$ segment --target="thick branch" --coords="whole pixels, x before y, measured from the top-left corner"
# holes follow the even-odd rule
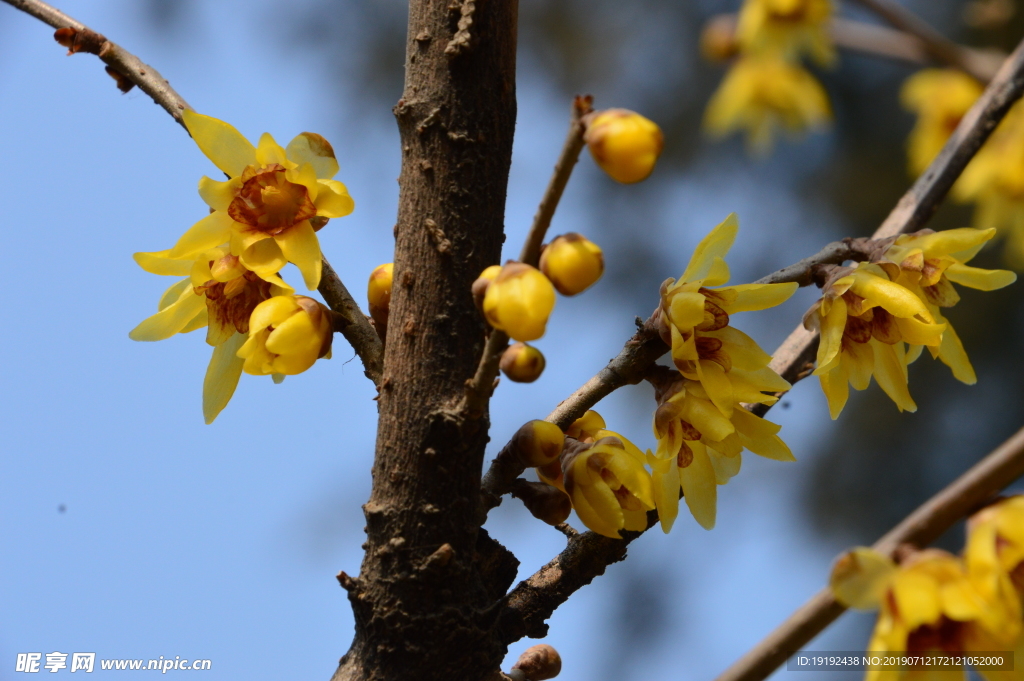
[[[890,556],[902,544],[910,544],[923,549],[954,524],[991,500],[1000,491],[1024,474],[1024,428],[951,484],[926,502],[875,543],[873,549]],[[769,675],[789,657],[813,638],[845,611],[845,607],[835,602],[830,590],[826,588],[816,594],[772,633],[719,676],[717,681],[759,681]]]
[[[878,15],[894,27],[919,39],[927,52],[938,61],[959,69],[985,83],[992,76],[973,55],[960,46],[946,38],[917,16],[902,6],[890,0],[855,0]]]
[[[1022,42],[1004,64],[981,97],[963,119],[936,159],[901,199],[872,237],[876,241],[923,228],[962,170],[1024,91],[1024,42]],[[539,631],[543,622],[573,591],[603,572],[609,555],[618,555],[596,539],[569,547],[538,573],[518,585],[508,607],[514,611],[508,617],[524,619],[524,625],[514,630]],[[800,325],[774,353],[771,367],[792,383],[808,374],[818,337]],[[558,407],[549,419],[570,423],[603,396],[611,392],[604,384],[614,385],[614,379],[602,379],[600,374]],[[637,354],[638,362],[619,369],[642,373],[668,349],[656,335],[642,340],[641,346],[661,344],[662,352],[654,355],[644,367],[639,366],[650,356],[647,352]],[[629,540],[603,540],[617,543],[611,548],[624,550]],[[825,250],[837,258],[844,254],[831,245]],[[593,532],[586,532],[581,538],[592,536]],[[766,407],[755,412],[761,414],[767,411]],[[793,274],[804,276],[802,270]]]
[[[323,258],[321,281],[318,288],[328,305],[335,313],[335,330],[343,335],[349,342],[364,365],[364,373],[375,385],[380,386],[383,369],[383,345],[377,333],[359,307],[326,258]]]
[[[192,109],[187,103],[156,70],[144,63],[135,56],[78,21],[49,5],[38,0],[3,0],[3,1],[57,29],[73,29],[77,32],[89,36],[90,40],[78,41],[88,47],[78,51],[87,51],[95,54],[114,71],[136,85],[162,107],[183,127],[182,111]]]

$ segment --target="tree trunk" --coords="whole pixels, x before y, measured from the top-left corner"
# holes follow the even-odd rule
[[[499,261],[503,234],[504,208],[516,113],[515,86],[517,0],[410,0],[405,90],[394,110],[401,134],[402,157],[393,290],[379,403],[379,420],[371,499],[364,507],[368,538],[359,578],[340,577],[355,611],[356,637],[334,676],[334,680],[478,680],[496,671],[506,649],[492,633],[495,605],[515,578],[516,560],[481,529],[480,478],[487,435],[487,417],[465,418],[458,408],[482,351],[485,327],[471,297],[471,284],[484,268]]]

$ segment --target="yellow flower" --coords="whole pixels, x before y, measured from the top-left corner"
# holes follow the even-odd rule
[[[976,80],[958,69],[924,69],[909,77],[902,86],[900,96],[903,107],[915,113],[918,118],[907,142],[909,169],[914,176],[921,174],[938,154],[963,117],[982,93],[984,87]]]
[[[835,60],[835,52],[828,31],[828,24],[833,10],[831,0],[745,0],[740,12],[736,34],[745,53],[768,54],[794,60],[805,52],[822,65],[829,65]]]
[[[814,374],[819,376],[822,389],[827,397],[832,418],[836,419],[847,402],[850,384],[859,391],[868,388],[872,375],[901,411],[917,411],[909,392],[907,364],[914,359],[908,357],[904,341],[917,345],[939,347],[946,325],[938,321],[921,299],[905,287],[891,280],[885,270],[877,264],[859,263],[857,268],[840,277],[826,287],[823,298],[807,313],[804,322],[808,329],[820,329],[821,337]]]
[[[294,263],[301,272],[307,288],[315,289],[320,281],[321,257],[316,231],[329,219],[349,215],[355,206],[344,184],[331,179],[339,170],[333,150],[324,138],[314,133],[303,133],[294,138],[285,150],[266,132],[255,148],[235,128],[220,120],[185,110],[182,118],[202,152],[231,179],[219,182],[203,176],[199,184],[199,194],[213,211],[189,229],[169,251],[163,253],[166,258],[188,260],[209,249],[229,242],[232,255],[239,256],[244,266],[264,278],[279,271],[287,261]]]
[[[495,328],[504,332],[514,339],[520,341],[531,341],[543,336],[548,318],[555,304],[555,292],[550,280],[534,267],[510,260],[494,278],[487,287],[483,302],[483,311],[489,323]],[[494,272],[489,267],[482,276]]]
[[[544,370],[546,364],[544,356],[538,349],[521,342],[517,342],[509,346],[502,355],[499,366],[501,371],[512,381],[522,383],[529,383],[538,379]]]
[[[557,237],[543,249],[540,260],[540,269],[551,281],[558,292],[569,297],[582,292],[595,283],[603,275],[604,265],[602,250],[595,244],[577,233],[568,233]]]
[[[956,379],[970,385],[976,382],[976,375],[960,340],[952,326],[941,314],[940,308],[954,306],[960,299],[953,283],[984,291],[996,290],[1015,282],[1016,274],[1006,270],[987,270],[966,265],[995,234],[995,229],[982,230],[971,228],[960,228],[935,233],[928,229],[910,235],[901,235],[885,253],[885,261],[881,265],[888,268],[891,276],[897,272],[888,262],[898,266],[897,283],[911,291],[923,302],[938,324],[946,325],[939,345],[927,344],[932,355],[950,367]],[[910,357],[915,358],[922,348],[916,341],[911,341]]]
[[[711,99],[705,112],[704,127],[712,136],[723,137],[737,130],[746,130],[748,147],[755,153],[761,155],[770,151],[776,130],[781,127],[794,136],[807,129],[822,129],[831,119],[831,110],[827,94],[819,82],[805,68],[778,58],[741,57],[732,67]]]
[[[618,539],[620,530],[639,531],[646,529],[646,512],[655,508],[650,476],[644,467],[644,455],[630,442],[620,435],[608,433],[586,448],[563,455],[562,464],[564,488],[581,521],[593,532]]]
[[[637,113],[623,109],[610,109],[595,113],[588,121],[584,138],[595,161],[610,177],[621,183],[634,183],[644,180],[650,175],[663,148],[663,136],[658,125]]]
[[[238,356],[244,359],[243,369],[247,373],[257,375],[277,374],[282,375],[293,375],[306,371],[321,357],[329,357],[333,335],[333,327],[330,310],[315,300],[304,296],[282,295],[265,300],[254,309],[250,320],[249,337],[238,351]]]
[[[975,201],[974,226],[981,229],[994,228],[1007,237],[1006,256],[1008,263],[1016,269],[1024,269],[1024,108],[1018,103],[1012,107],[999,126],[969,164],[954,187],[954,194],[960,201]]]
[[[975,562],[990,574],[1000,573],[1008,577],[1019,598],[1024,599],[1024,495],[1016,495],[1000,501],[985,508],[972,516],[968,522],[968,542],[965,552],[968,562]]]
[[[740,471],[743,449],[767,458],[783,461],[795,460],[790,450],[777,434],[781,427],[751,413],[742,407],[736,407],[728,418],[713,404],[700,383],[677,377],[657,389],[659,404],[654,416],[653,429],[658,443],[656,453],[648,453],[647,461],[651,467],[655,500],[664,533],[669,532],[678,514],[680,489],[693,518],[704,528],[710,530],[716,524],[717,486],[725,484]]]
[[[739,312],[761,310],[776,306],[789,298],[798,287],[796,283],[725,285],[729,278],[729,270],[724,259],[738,232],[738,220],[732,213],[698,245],[686,270],[679,280],[668,279],[662,286],[659,325],[661,336],[671,348],[674,365],[685,377],[700,382],[710,399],[727,419],[731,416],[735,405],[740,402],[774,403],[778,398],[763,392],[785,392],[791,385],[768,367],[771,358],[748,336],[729,325],[730,315]]]
[[[1010,598],[1007,593],[992,594],[979,587],[986,577],[986,569],[976,561],[964,561],[943,551],[931,549],[914,554],[897,567],[889,558],[867,548],[860,547],[840,557],[833,568],[830,585],[837,600],[846,606],[863,609],[880,609],[879,617],[868,648],[872,653],[881,655],[894,652],[917,654],[933,652],[955,653],[1005,650],[1021,633],[1021,610],[1015,594]],[[913,674],[919,671],[912,668],[905,671],[869,670],[867,680],[896,679],[909,672]],[[949,676],[964,677],[961,672]]]
[[[164,274],[190,274],[168,288],[159,302],[159,312],[140,323],[129,335],[133,340],[152,341],[165,339],[177,333],[186,333],[207,325],[207,343],[215,347],[204,381],[203,396],[203,412],[207,424],[211,423],[227,404],[234,392],[242,369],[242,360],[235,356],[249,331],[250,316],[257,305],[273,296],[291,294],[295,291],[274,273],[262,279],[242,265],[239,258],[230,254],[226,247],[209,249],[193,262],[169,259],[159,254],[136,254],[136,258],[144,268]]]

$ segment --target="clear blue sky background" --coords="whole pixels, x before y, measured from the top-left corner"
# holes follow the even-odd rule
[[[158,297],[171,280],[144,273],[132,262],[131,253],[166,248],[207,210],[195,190],[199,177],[216,172],[180,127],[138,90],[122,96],[92,55],[65,56],[45,25],[0,4],[0,201],[5,252],[0,414],[0,679],[12,678],[17,652],[95,652],[99,658],[209,658],[214,666],[203,679],[327,679],[350,641],[353,620],[336,571],[358,572],[375,431],[374,391],[340,336],[332,359],[275,387],[268,378],[243,377],[233,401],[213,426],[202,424],[201,383],[210,352],[200,332],[157,343],[132,343],[127,331],[155,310]],[[548,640],[564,655],[564,679],[707,679],[720,671],[822,585],[841,540],[821,541],[793,502],[820,440],[833,428],[816,384],[809,381],[793,390],[790,409],[772,412],[800,462],[786,465],[747,455],[741,475],[720,491],[718,528],[706,533],[685,515],[669,537],[652,530],[630,547],[630,558],[581,591],[553,616]],[[391,257],[399,156],[397,135],[387,106],[368,111],[342,65],[318,63],[272,30],[279,7],[269,2],[210,2],[197,7],[182,37],[172,43],[158,38],[132,1],[79,0],[63,8],[156,66],[198,111],[230,121],[252,140],[269,130],[282,144],[304,129],[322,132],[334,145],[357,211],[320,232],[324,251],[362,303],[368,272]],[[730,261],[739,278],[751,279],[805,255],[773,249],[793,223],[836,223],[826,208],[796,197],[800,163],[772,176],[720,156],[707,144],[671,196],[654,207],[673,227],[658,237],[675,264],[658,278],[679,275],[695,243],[731,210],[739,213],[742,232]],[[604,282],[576,300],[559,299],[548,335],[539,346],[548,356],[548,371],[535,385],[501,385],[494,406],[493,451],[526,419],[540,418],[614,355],[631,332],[634,316],[650,313],[657,293],[625,302]],[[520,82],[520,111],[507,212],[509,253],[517,251],[563,136],[569,95],[535,76],[526,62]],[[565,540],[508,500],[490,519],[488,529],[520,557],[523,578],[556,554]],[[586,202],[598,190],[641,208],[642,190],[611,183],[586,158],[556,217],[554,230],[593,233]],[[599,407],[611,426],[650,448],[650,390],[641,385],[621,391]],[[792,327],[813,295],[806,291],[767,319],[736,319],[770,351]],[[863,645],[870,617],[849,615],[816,646]],[[826,136],[786,152],[811,162],[829,150]],[[513,645],[511,661],[531,642]]]

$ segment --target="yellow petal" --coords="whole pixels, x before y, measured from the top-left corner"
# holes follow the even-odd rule
[[[702,336],[711,337],[722,340],[724,345],[723,349],[729,356],[733,364],[733,369],[739,369],[747,371],[757,371],[769,365],[771,358],[753,339],[746,334],[731,326],[727,326],[717,330],[708,332],[701,332]]]
[[[271,325],[279,324],[300,309],[298,304],[292,296],[275,296],[258,304],[254,309],[250,317],[250,336],[254,336]]]
[[[265,166],[272,164],[279,164],[287,168],[290,164],[287,158],[285,150],[275,141],[270,133],[263,133],[260,138],[255,152],[257,162]]]
[[[917,407],[909,393],[906,375],[897,354],[896,346],[902,344],[888,345],[873,338],[869,341],[874,353],[874,375],[879,385],[897,406],[900,411],[916,412]]]
[[[717,483],[714,469],[705,448],[701,443],[695,442],[690,446],[694,456],[689,466],[680,470],[680,479],[686,504],[694,518],[704,529],[709,530],[714,528],[716,520],[717,492]]]
[[[158,311],[163,310],[182,298],[187,294],[194,295],[191,285],[191,281],[188,277],[171,285],[162,295],[158,303]]]
[[[726,418],[732,416],[734,404],[735,404],[731,382],[723,368],[715,362],[701,359],[697,365],[701,383],[704,387],[710,399]]]
[[[788,300],[798,288],[798,284],[793,282],[774,284],[747,284],[728,287],[733,291],[739,293],[734,301],[722,305],[723,309],[729,314],[747,311],[755,311],[774,307]]]
[[[333,149],[326,139],[315,133],[304,132],[292,139],[289,143],[286,150],[288,158],[300,166],[307,162],[315,169],[317,178],[326,179],[331,178],[340,170]]]
[[[250,270],[254,272],[263,279],[272,283],[284,282],[275,275],[286,265],[287,261],[277,240],[272,237],[255,241],[241,252],[240,258],[243,265]]]
[[[339,181],[322,179],[317,182],[319,190],[314,203],[318,216],[333,218],[343,217],[353,212],[354,208],[354,201],[350,196],[345,185]]]
[[[183,111],[183,119],[191,135],[203,153],[220,169],[233,178],[241,175],[247,165],[256,164],[256,149],[234,127],[223,121],[191,111]]]
[[[665,472],[653,472],[652,477],[654,498],[659,517],[659,522],[664,533],[669,533],[678,515],[680,484],[678,469],[673,459]]]
[[[867,547],[857,547],[840,556],[833,565],[829,585],[837,601],[845,606],[858,609],[877,609],[897,568],[891,559]]]
[[[296,312],[277,324],[266,341],[266,346],[269,351],[276,354],[297,354],[311,350],[315,352],[319,350],[322,340],[318,335],[310,315],[303,312]]]
[[[727,283],[730,277],[730,271],[728,265],[722,257],[716,256],[713,260],[711,267],[703,281],[703,285],[708,287],[717,286]]]
[[[850,343],[843,353],[842,362],[846,364],[850,384],[857,390],[864,390],[869,386],[874,369],[874,354],[870,344]]]
[[[318,239],[314,230],[308,221],[304,221],[285,231],[274,239],[278,243],[285,258],[297,266],[302,274],[307,289],[312,290],[316,289],[321,279],[322,257]]]
[[[129,333],[129,337],[134,340],[141,341],[155,341],[165,339],[179,332],[189,324],[197,314],[205,310],[206,306],[205,296],[190,294],[182,297],[178,301],[143,321]]]
[[[842,339],[847,320],[847,306],[845,300],[841,297],[837,297],[833,302],[828,312],[821,321],[821,337],[817,357],[818,366],[815,373],[820,375],[829,370],[829,366],[838,355],[842,346]]]
[[[947,328],[944,332],[939,350],[939,359],[951,369],[954,376],[958,380],[968,385],[974,385],[977,381],[976,374],[959,337],[951,324],[947,324]]]
[[[721,414],[717,407],[707,400],[693,397],[686,400],[683,406],[683,414],[686,420],[696,427],[701,433],[713,440],[718,441],[723,440],[735,431],[733,424]]]
[[[916,571],[900,570],[893,574],[891,581],[891,590],[896,602],[901,619],[908,629],[912,629],[923,624],[932,624],[937,622],[941,616],[941,606],[939,586],[934,578]]]
[[[741,444],[756,455],[779,461],[796,461],[791,449],[776,434],[782,427],[759,417],[742,408],[737,408],[733,416],[733,422],[737,430]]]
[[[190,227],[169,252],[168,257],[183,259],[188,258],[193,258],[206,251],[226,243],[230,239],[232,219],[226,213],[218,211],[205,217]]]
[[[203,392],[203,412],[206,424],[211,424],[228,403],[235,390],[245,361],[236,354],[248,337],[244,334],[236,333],[225,342],[215,347],[204,379]]]
[[[680,292],[673,296],[669,306],[669,321],[682,331],[688,332],[695,326],[702,323],[704,319],[705,295],[695,292]]]
[[[716,451],[708,447],[707,452],[715,472],[717,485],[722,485],[726,484],[733,477],[739,473],[742,463],[742,455],[727,456]]]
[[[139,252],[134,254],[133,258],[142,269],[147,272],[160,275],[185,276],[189,274],[192,266],[192,261],[168,257],[170,250],[155,252]]]
[[[319,193],[321,185],[317,182],[316,173],[311,164],[305,163],[294,169],[290,170],[286,173],[286,179],[290,182],[296,183],[306,187],[308,198],[315,203],[317,197]]]
[[[199,182],[199,193],[201,197],[208,206],[216,211],[227,211],[229,206],[236,197],[242,185],[241,178],[237,177],[226,181],[217,181],[205,176]]]
[[[898,317],[912,317],[916,315],[929,322],[933,321],[933,317],[923,302],[916,295],[906,288],[888,280],[859,270],[854,276],[854,281],[850,291],[882,307],[887,311]]]
[[[905,318],[895,317],[896,324],[903,339],[910,344],[917,345],[939,346],[941,342],[942,337],[947,325],[943,324],[922,322],[914,318]]]
[[[896,242],[902,245],[911,245],[924,251],[927,258],[935,258],[973,249],[994,237],[996,233],[996,229],[957,228],[911,238]]]
[[[849,384],[847,367],[841,360],[826,371],[821,373],[817,372],[822,390],[826,397],[829,409],[830,416],[834,421],[838,418],[849,398]]]
[[[968,287],[985,291],[997,290],[1015,282],[1017,278],[1016,273],[1006,270],[989,270],[967,266],[959,263],[949,265],[945,272],[945,276],[951,281]]]
[[[697,246],[686,270],[680,279],[685,282],[689,282],[703,279],[707,277],[714,263],[715,258],[724,258],[731,247],[738,231],[738,220],[735,213],[731,213],[726,219],[712,230]]]

